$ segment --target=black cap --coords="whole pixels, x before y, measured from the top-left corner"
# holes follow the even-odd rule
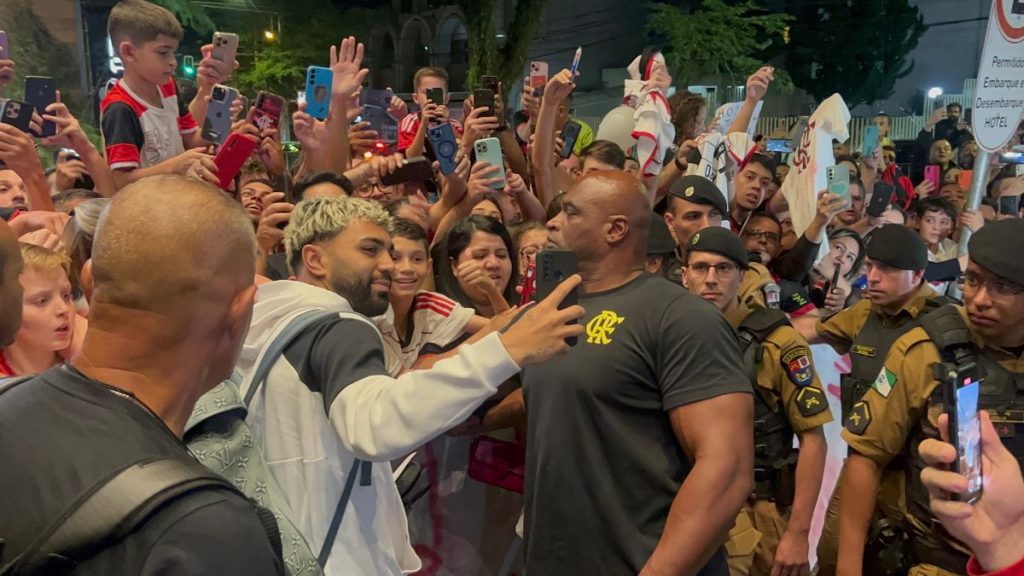
[[[687,247],[687,254],[694,252],[708,252],[718,254],[734,261],[741,269],[749,269],[749,262],[746,250],[740,238],[729,230],[718,226],[712,226],[701,230],[692,236]]]
[[[928,249],[918,234],[905,226],[898,224],[889,224],[879,227],[865,237],[865,256],[895,269],[917,271],[924,270],[928,264]]]
[[[988,271],[1021,286],[1024,286],[1024,260],[1017,251],[1024,243],[1024,220],[1014,218],[986,223],[984,227],[972,236],[968,244],[969,256],[971,260]]]
[[[709,205],[719,209],[724,217],[728,212],[726,200],[722,193],[714,183],[704,177],[695,175],[689,175],[681,178],[674,183],[670,190],[670,194],[696,204]]]
[[[652,213],[647,242],[646,255],[669,254],[674,252],[676,248],[676,243],[671,234],[662,216],[657,214]]]

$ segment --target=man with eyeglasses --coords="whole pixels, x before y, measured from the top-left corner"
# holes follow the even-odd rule
[[[739,298],[744,273],[748,266],[747,251],[739,238],[722,227],[703,229],[692,237],[688,247],[682,282],[688,289],[718,307],[737,332],[744,355],[744,368],[755,390],[755,486],[751,497],[740,511],[726,547],[731,575],[801,574],[809,570],[809,535],[811,520],[821,485],[827,448],[822,426],[833,419],[815,369],[807,343],[789,323],[785,314]],[[800,438],[799,454],[793,448],[794,433]]]
[[[894,342],[871,389],[853,406],[842,434],[851,449],[838,485],[841,499],[838,569],[843,574],[861,575],[865,547],[881,471],[899,456],[905,472],[907,542],[916,564],[908,574],[946,575],[967,573],[968,548],[941,529],[929,510],[929,495],[918,479],[925,464],[917,454],[917,446],[924,438],[938,438],[937,417],[944,411],[939,376],[949,370],[966,368],[968,362],[979,364],[982,383],[978,409],[988,410],[994,423],[1019,463],[1024,462],[1024,419],[1020,407],[1024,401],[1024,263],[1015,250],[1024,243],[1024,221],[1013,219],[989,223],[970,239],[968,263],[962,279],[964,307],[945,306],[925,316],[917,326]]]

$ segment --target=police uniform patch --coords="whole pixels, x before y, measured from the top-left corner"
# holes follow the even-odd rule
[[[797,346],[785,352],[782,358],[782,364],[790,380],[797,386],[803,387],[812,383],[814,379],[814,369],[810,357],[810,350],[805,346]]]
[[[888,398],[889,395],[897,382],[897,377],[892,371],[887,368],[883,367],[879,375],[873,383],[872,388],[884,398]]]
[[[870,408],[866,402],[861,401],[854,405],[847,417],[844,427],[850,432],[856,435],[862,435],[865,431],[871,420]]]
[[[828,408],[828,401],[822,390],[813,386],[809,386],[800,390],[797,396],[797,402],[798,408],[802,416],[807,417],[811,417],[822,412]]]

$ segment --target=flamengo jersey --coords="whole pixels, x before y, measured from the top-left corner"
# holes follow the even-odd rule
[[[402,119],[399,124],[398,146],[399,152],[404,152],[413,142],[419,129],[421,121],[418,113],[414,114],[409,114]],[[460,137],[463,133],[463,126],[457,121],[453,119],[450,122],[457,136]],[[429,146],[429,137],[425,137],[424,146]]]
[[[101,124],[108,164],[114,170],[126,170],[143,167],[149,167],[170,159],[184,152],[182,136],[196,131],[198,126],[190,113],[180,117],[175,84],[173,80],[160,87],[162,107],[158,108],[148,104],[131,90],[123,80],[118,80],[100,104]]]
[[[394,310],[390,307],[384,315],[374,318],[373,322],[381,332],[384,345],[386,364],[389,373],[394,377],[411,368],[419,357],[424,346],[431,344],[442,349],[462,335],[464,327],[476,313],[473,309],[464,307],[444,295],[426,291],[420,291],[415,295],[412,310],[412,320],[408,328],[411,332],[407,342],[402,342],[394,326]]]

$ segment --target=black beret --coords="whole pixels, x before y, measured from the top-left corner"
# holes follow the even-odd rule
[[[746,250],[740,238],[728,229],[717,226],[712,226],[701,230],[692,236],[687,247],[687,253],[696,252],[709,252],[721,255],[734,261],[741,269],[749,269],[749,262]]]
[[[865,239],[865,256],[895,269],[917,271],[924,270],[928,265],[928,249],[918,234],[905,226],[898,224],[886,224],[872,231]]]
[[[1017,251],[1024,243],[1024,220],[1015,218],[987,223],[969,239],[968,248],[970,260],[994,274],[1024,287],[1024,260]]]
[[[694,175],[680,177],[670,188],[670,194],[696,204],[709,205],[717,208],[724,217],[728,212],[726,199],[716,185],[705,177]]]
[[[674,252],[676,248],[676,243],[671,234],[662,216],[657,214],[652,214],[647,241],[646,255],[670,254]]]

